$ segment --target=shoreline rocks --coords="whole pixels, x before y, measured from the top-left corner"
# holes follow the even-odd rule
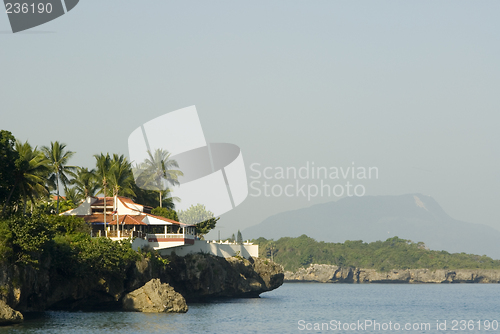
[[[24,318],[22,314],[18,311],[14,310],[9,306],[2,300],[0,300],[0,326],[4,325],[8,325],[20,323],[24,321]]]
[[[183,257],[173,255],[168,258],[169,262],[165,267],[148,258],[132,263],[124,276],[114,275],[110,273],[83,277],[61,273],[51,269],[49,259],[42,261],[38,270],[32,267],[5,263],[0,265],[0,300],[4,300],[7,307],[6,311],[14,321],[23,314],[16,312],[42,312],[46,310],[92,311],[99,310],[128,310],[148,312],[187,312],[186,302],[217,298],[258,297],[261,293],[275,289],[283,284],[284,276],[283,269],[280,265],[266,259],[254,258],[247,259],[234,257],[226,258],[205,254],[191,254]],[[11,310],[18,313],[8,313]]]
[[[122,300],[123,309],[127,311],[167,313],[184,313],[188,311],[188,307],[183,296],[177,292],[168,284],[163,283],[158,279],[152,279],[142,287],[125,295]]]
[[[172,286],[185,297],[188,303],[212,298],[257,297],[264,292],[274,290],[283,284],[284,279],[283,266],[265,259],[257,258],[246,259],[233,257],[225,258],[204,254],[190,254],[184,257],[171,256],[167,274],[162,277],[164,281]]]
[[[468,269],[450,270],[410,269],[400,270],[396,269],[386,272],[378,272],[374,269],[352,268],[345,268],[332,265],[316,264],[312,264],[306,268],[301,268],[295,272],[285,271],[285,282],[312,282],[335,283],[500,283],[500,270],[488,269]]]

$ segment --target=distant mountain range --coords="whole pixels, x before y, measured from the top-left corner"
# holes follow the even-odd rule
[[[304,234],[319,241],[332,242],[343,242],[347,240],[362,240],[366,242],[385,240],[390,237],[396,236],[416,242],[422,241],[432,250],[445,250],[452,253],[461,252],[483,255],[487,255],[495,259],[500,259],[500,231],[486,225],[469,223],[451,218],[432,197],[419,194],[407,194],[396,196],[378,196],[348,197],[332,202],[316,205],[306,208],[280,213],[269,217],[259,224],[242,231],[243,237],[247,239],[262,237],[276,239],[283,237],[296,237]]]

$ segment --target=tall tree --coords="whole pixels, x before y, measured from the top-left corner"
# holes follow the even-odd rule
[[[40,151],[39,152],[35,146],[34,150],[28,142],[22,143],[17,140],[15,146],[19,156],[19,157],[16,161],[16,169],[14,175],[14,184],[7,200],[6,205],[12,194],[15,190],[18,190],[23,200],[23,211],[25,214],[27,201],[29,198],[33,203],[36,198],[48,193],[47,189],[45,187],[45,179],[48,169],[48,161]]]
[[[65,187],[65,194],[66,200],[71,202],[75,207],[82,201],[82,197],[79,195],[78,191],[75,186],[71,188]]]
[[[75,177],[71,182],[71,183],[76,191],[78,200],[85,199],[90,196],[94,196],[99,189],[99,184],[96,177],[95,170],[93,169],[90,170],[87,168],[78,167]]]
[[[178,177],[184,175],[181,171],[177,169],[179,166],[176,160],[170,158],[171,154],[166,150],[158,149],[152,154],[149,150],[148,153],[149,158],[139,165],[136,174],[136,182],[138,186],[142,188],[156,191],[159,195],[159,206],[162,207],[164,202],[163,197],[168,188],[169,183],[171,186],[179,185]]]
[[[105,231],[107,231],[106,220],[106,207],[107,205],[106,200],[108,185],[108,181],[109,173],[111,166],[111,158],[108,152],[105,156],[102,152],[100,155],[94,155],[96,162],[96,176],[101,190],[99,191],[103,193],[104,199],[104,225]]]
[[[55,185],[57,197],[57,209],[56,211],[59,215],[60,189],[60,182],[65,187],[69,182],[68,176],[74,176],[74,172],[76,169],[76,167],[67,165],[69,160],[75,153],[71,151],[66,151],[66,144],[56,141],[51,143],[50,147],[46,146],[42,147],[42,150],[48,162],[50,172],[48,180],[50,184]]]
[[[196,233],[202,240],[206,234],[215,227],[217,222],[221,217],[214,217],[213,213],[205,208],[205,206],[201,204],[197,204],[196,206],[192,205],[188,209],[179,211],[178,215],[180,222],[190,225],[195,225]]]
[[[241,234],[240,230],[238,230],[237,235],[237,236],[236,240],[237,244],[242,244],[243,242],[242,234]]]
[[[0,133],[0,201],[3,205],[2,212],[4,212],[8,203],[12,198],[13,192],[11,192],[14,186],[14,175],[16,168],[16,161],[19,157],[18,153],[15,149],[15,138],[9,131],[1,130]]]
[[[134,179],[133,177],[131,165],[123,155],[120,156],[114,153],[108,173],[108,184],[113,196],[119,196],[117,195],[128,196],[135,196],[133,189]]]

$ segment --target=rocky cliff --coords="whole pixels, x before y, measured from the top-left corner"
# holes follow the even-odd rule
[[[299,269],[294,273],[289,271],[285,272],[285,281],[294,282],[313,282],[336,283],[500,283],[500,270],[469,269],[451,270],[408,269],[406,270],[392,270],[388,272],[378,272],[373,269],[351,268],[343,268],[331,265],[316,264],[312,264],[308,267]]]
[[[169,271],[163,277],[164,281],[168,283],[184,296],[188,302],[207,298],[232,297],[256,297],[264,292],[273,290],[282,285],[284,278],[283,269],[280,265],[265,259],[257,258],[246,259],[233,257],[225,259],[220,257],[202,254],[195,254],[182,257],[170,257]]]
[[[122,300],[123,309],[127,311],[147,312],[162,313],[184,313],[188,311],[188,307],[183,296],[174,290],[169,284],[163,283],[158,279],[152,279],[142,287],[131,292],[125,295]]]
[[[132,264],[124,277],[113,275],[101,275],[94,279],[63,275],[50,269],[50,263],[43,263],[38,270],[28,266],[6,265],[0,266],[0,299],[6,302],[10,307],[21,312],[40,311],[51,309],[78,310],[124,309],[125,299],[132,297],[129,293],[136,292],[137,305],[141,304],[138,297],[143,292],[150,298],[148,291],[135,291],[154,279],[158,279],[155,294],[174,296],[171,309],[177,309],[181,312],[185,311],[180,303],[175,302],[175,292],[179,293],[188,301],[217,297],[257,297],[261,293],[275,289],[283,283],[284,275],[280,265],[261,259],[223,258],[205,254],[195,254],[184,257],[170,256],[167,266],[160,266],[155,262],[147,258]],[[170,284],[170,288],[160,287],[164,283]]]

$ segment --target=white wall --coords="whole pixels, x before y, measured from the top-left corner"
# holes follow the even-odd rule
[[[222,257],[230,257],[235,256],[238,250],[240,255],[245,258],[254,257],[258,257],[258,245],[254,245],[244,244],[240,245],[236,244],[228,244],[210,243],[204,240],[195,240],[195,245],[187,245],[165,249],[158,250],[161,255],[169,255],[173,252],[179,256],[184,256],[191,253],[206,253]]]
[[[139,212],[143,212],[143,206],[138,204],[124,203],[118,198],[117,201],[117,208],[119,215],[137,215]]]

